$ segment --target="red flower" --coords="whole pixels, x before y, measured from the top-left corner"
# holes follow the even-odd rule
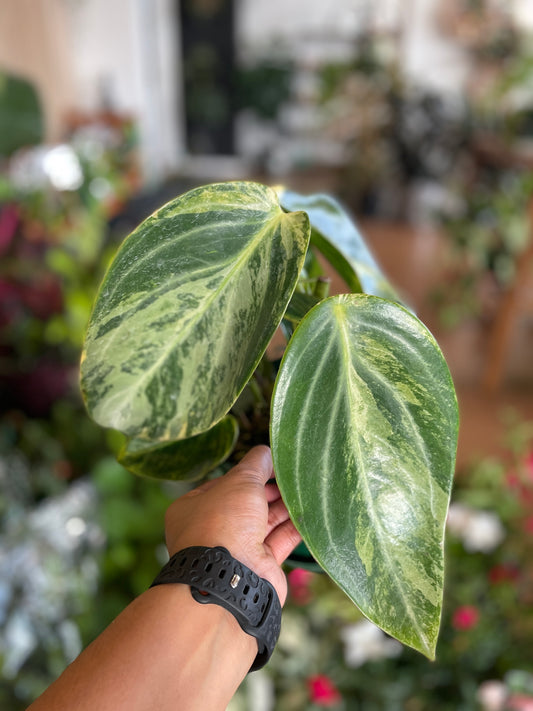
[[[19,217],[17,208],[13,205],[4,205],[0,210],[0,254],[4,254],[9,249],[16,231]]]
[[[332,707],[339,703],[342,698],[340,693],[328,676],[324,675],[314,675],[307,680],[310,697],[312,702],[317,705],[327,707]]]
[[[32,315],[41,320],[46,320],[55,314],[61,313],[63,306],[63,297],[60,283],[55,277],[50,274],[45,274],[32,283],[25,285],[22,289],[22,298],[26,307],[31,311]]]
[[[290,593],[294,603],[302,605],[306,604],[311,601],[312,593],[310,587],[311,581],[313,577],[313,573],[301,568],[292,569],[288,574],[288,578]]]
[[[491,584],[498,584],[508,582],[516,582],[519,576],[519,571],[516,566],[508,563],[502,563],[494,566],[489,572],[489,580]]]
[[[469,605],[465,605],[456,609],[452,619],[452,623],[455,629],[460,630],[469,630],[476,626],[479,620],[479,612],[476,607]]]

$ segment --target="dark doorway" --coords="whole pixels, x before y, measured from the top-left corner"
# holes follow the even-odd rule
[[[230,155],[234,153],[234,116],[235,112],[234,91],[235,63],[234,38],[234,0],[181,0],[180,5],[181,35],[184,84],[186,139],[188,152],[192,154],[215,155]]]

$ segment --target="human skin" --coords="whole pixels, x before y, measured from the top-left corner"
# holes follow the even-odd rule
[[[30,707],[28,711],[168,711],[224,710],[254,661],[257,651],[256,639],[243,632],[232,614],[216,604],[201,605],[193,599],[188,586],[179,584],[152,587],[134,600]],[[166,512],[165,527],[167,547],[170,555],[190,546],[224,546],[235,557],[273,585],[283,606],[287,593],[287,581],[280,566],[301,539],[293,525],[275,483],[267,483],[273,476],[271,455],[268,447],[258,446],[251,450],[238,465],[221,478],[208,482],[175,501]]]

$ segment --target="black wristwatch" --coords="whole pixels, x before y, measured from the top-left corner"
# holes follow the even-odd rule
[[[204,604],[218,604],[233,614],[243,630],[257,639],[258,653],[250,671],[254,671],[263,667],[270,658],[279,636],[281,624],[281,605],[277,594],[270,582],[260,577],[245,565],[233,558],[226,548],[219,546],[213,548],[195,546],[183,550],[173,555],[154,580],[151,587],[162,584],[182,583],[190,586],[192,596],[198,602]]]

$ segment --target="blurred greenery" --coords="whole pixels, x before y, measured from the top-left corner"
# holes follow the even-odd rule
[[[493,168],[481,171],[476,180],[469,188],[460,182],[454,187],[457,198],[453,211],[441,212],[439,219],[451,247],[446,264],[447,280],[433,290],[432,298],[439,311],[443,325],[453,327],[466,318],[477,317],[490,318],[494,295],[502,292],[514,282],[518,258],[527,246],[530,236],[529,214],[528,207],[533,188],[533,172],[526,169],[504,170]]]
[[[39,97],[33,85],[21,78],[0,71],[0,157],[8,157],[16,150],[21,147],[38,144],[42,141],[44,133],[44,117]]]
[[[78,389],[78,365],[84,332],[98,283],[122,236],[110,229],[110,222],[133,188],[135,138],[130,122],[82,124],[73,132],[69,145],[24,147],[12,155],[0,177],[0,482],[0,536],[3,544],[0,556],[0,708],[16,710],[25,708],[132,598],[148,586],[164,559],[163,514],[176,492],[130,475],[113,458],[121,443],[113,432],[104,432],[87,417]]]
[[[406,190],[418,180],[431,180],[444,182],[455,165],[471,131],[471,116],[466,102],[414,84],[403,70],[396,48],[390,39],[370,31],[359,36],[350,61],[326,63],[319,72],[320,97],[326,133],[343,141],[346,159],[341,171],[339,192],[344,201],[357,213],[376,214],[394,218],[406,217]]]
[[[282,106],[289,101],[291,94],[291,85],[293,78],[293,67],[291,61],[275,58],[274,51],[271,57],[254,63],[252,66],[239,68],[236,77],[236,85],[237,105],[239,109],[250,110],[256,113],[259,117],[267,119],[276,119]]]
[[[443,324],[452,327],[470,317],[491,318],[494,304],[502,293],[513,284],[518,260],[530,240],[530,229],[528,208],[533,190],[533,164],[531,160],[531,140],[533,136],[533,56],[529,37],[525,35],[516,38],[505,54],[505,58],[486,86],[471,98],[469,111],[472,129],[468,134],[454,167],[447,179],[452,198],[447,207],[438,210],[435,215],[451,245],[446,288],[438,287],[433,295],[441,313]]]

